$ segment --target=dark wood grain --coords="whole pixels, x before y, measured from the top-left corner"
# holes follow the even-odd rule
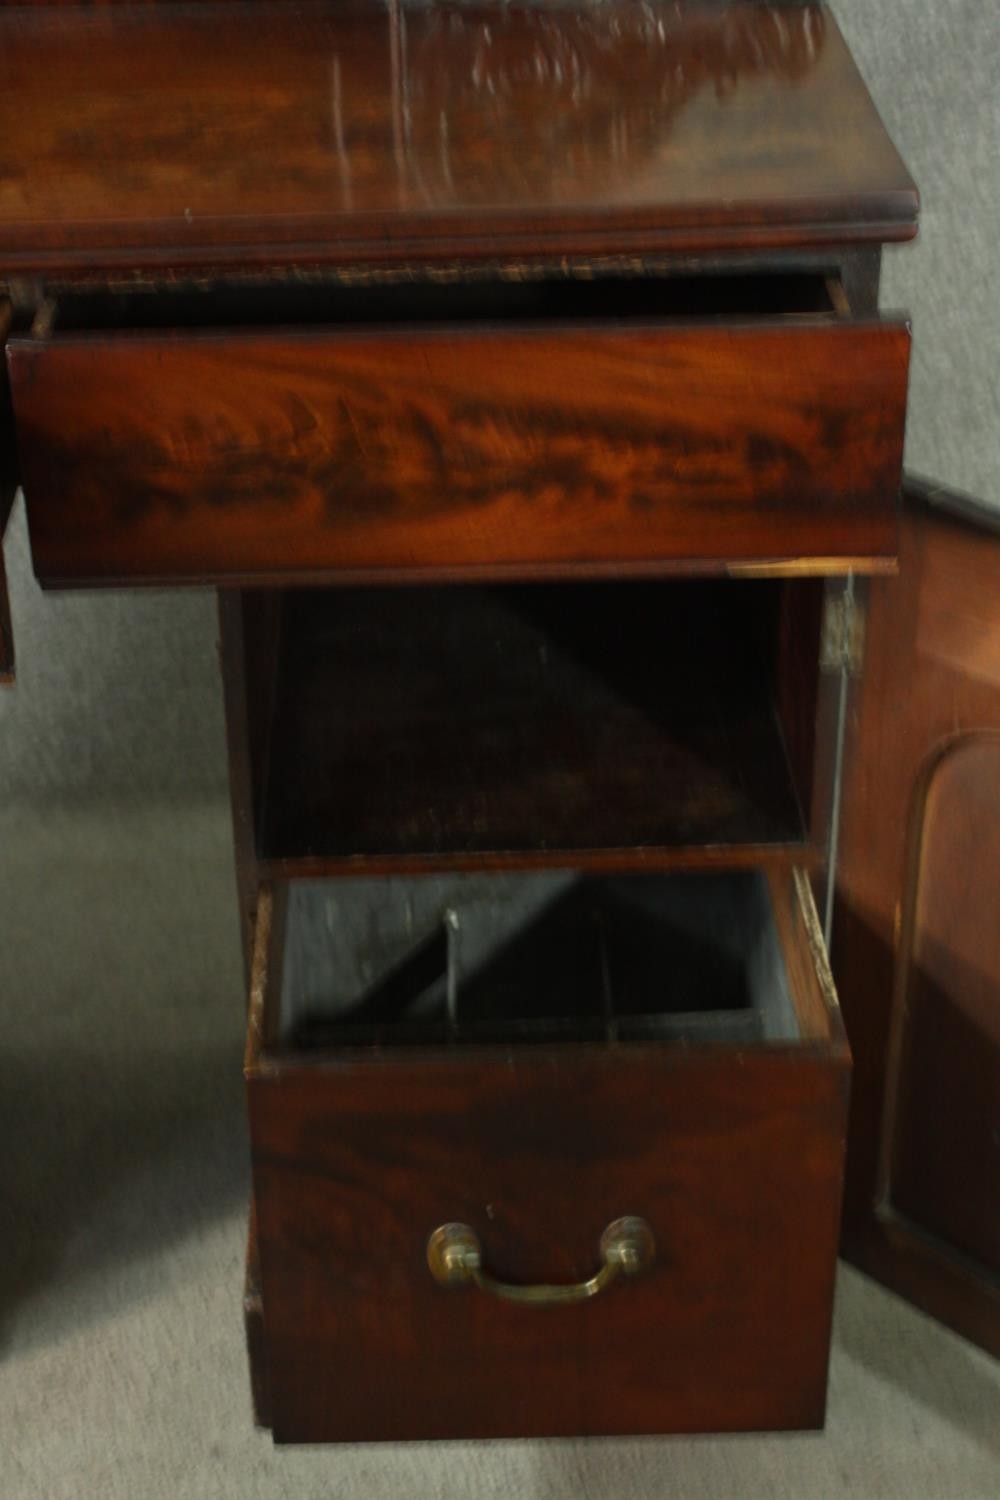
[[[427,589],[287,594],[259,846],[268,860],[311,860],[313,871],[495,864],[641,861],[653,865],[801,859],[806,837],[774,708],[776,584],[729,581],[709,583],[563,585],[520,589]]]
[[[917,195],[828,11],[812,6],[565,3],[427,5],[353,0],[327,5],[67,8],[0,11],[0,269],[265,261],[453,260],[458,256],[624,252],[899,239],[914,234]]]
[[[865,673],[856,685],[850,720],[833,959],[855,1057],[844,1246],[850,1258],[983,1346],[1000,1355],[1000,1201],[995,1190],[1000,1159],[1000,963],[996,942],[996,892],[1000,875],[1000,540],[988,511],[972,526],[973,507],[957,501],[929,506],[923,489],[904,513],[899,578],[870,583]]]
[[[788,877],[775,888],[788,921],[807,1040],[800,1045],[504,1049],[400,1058],[397,1052],[305,1062],[249,1048],[249,1090],[260,1251],[275,1437],[293,1441],[688,1431],[819,1425],[823,1418],[846,1097],[847,1055],[821,992]],[[475,1226],[495,1274],[522,1281],[581,1279],[595,1270],[596,1243],[605,1224],[625,1212],[646,1216],[660,1246],[654,1270],[582,1306],[551,1309],[513,1307],[474,1293],[442,1291],[423,1262],[427,1237],[439,1223],[459,1219]],[[255,993],[262,1002],[267,988],[258,970]],[[267,1029],[258,1012],[250,1036]]]
[[[717,568],[760,559],[819,570],[893,555],[909,354],[907,326],[830,320],[676,326],[460,328],[413,331],[72,335],[11,340],[10,365],[36,570],[45,583],[406,576],[464,576]]]

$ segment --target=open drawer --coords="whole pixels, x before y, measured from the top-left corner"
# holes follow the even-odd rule
[[[45,583],[246,581],[493,577],[769,568],[819,572],[884,565],[895,551],[909,351],[907,323],[854,318],[840,282],[815,273],[488,281],[452,285],[306,286],[281,292],[65,294],[9,355],[36,570]]]
[[[799,872],[710,874],[587,879],[562,874],[297,882],[263,890],[258,909],[247,1062],[264,1333],[261,1357],[276,1439],[302,1441],[795,1428],[823,1423],[849,1059],[807,881]]]

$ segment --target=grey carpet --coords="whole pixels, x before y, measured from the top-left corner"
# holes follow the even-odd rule
[[[211,598],[202,594],[42,598],[30,577],[22,516],[16,517],[10,553],[20,684],[0,697],[0,1488],[4,1500],[132,1500],[409,1495],[707,1497],[712,1500],[853,1495],[881,1500],[995,1500],[1000,1493],[1000,1366],[849,1270],[840,1273],[828,1427],[825,1436],[277,1451],[251,1428],[239,1308],[248,1178],[241,1080],[242,1006]],[[913,466],[1000,503],[1000,300],[996,295],[1000,121],[995,72],[1000,26],[990,0],[844,0],[836,7],[886,119],[924,192],[922,240],[887,256],[884,302],[913,312],[916,349],[907,457]]]

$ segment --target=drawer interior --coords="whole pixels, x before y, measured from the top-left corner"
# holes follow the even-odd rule
[[[568,871],[523,876],[482,874],[435,877],[292,882],[280,895],[280,1000],[275,1039],[279,1048],[390,1047],[412,1044],[520,1043],[564,1040],[614,1043],[645,1040],[738,1043],[799,1040],[800,1030],[766,877],[758,871],[590,878]]]
[[[665,583],[293,591],[280,598],[248,676],[273,676],[259,767],[258,844],[264,858],[284,868],[299,860],[327,874],[374,861],[381,872],[495,859],[516,863],[567,863],[639,847],[665,864],[731,857],[750,863],[803,857],[811,773],[808,730],[818,654],[819,584],[790,589],[775,581],[699,581]],[[794,716],[780,710],[794,698]]]
[[[690,275],[596,274],[585,279],[549,272],[510,278],[473,274],[461,281],[392,280],[371,284],[339,284],[308,279],[283,286],[242,282],[211,285],[62,291],[44,314],[45,331],[60,334],[95,331],[194,330],[200,327],[344,327],[513,322],[614,324],[623,320],[695,319],[835,315],[849,311],[839,276],[809,269],[738,274],[725,273]]]

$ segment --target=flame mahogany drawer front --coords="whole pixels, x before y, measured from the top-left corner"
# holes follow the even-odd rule
[[[801,875],[746,873],[585,879],[567,874],[296,882],[262,890],[257,926],[247,1064],[264,1334],[255,1346],[277,1440],[306,1441],[795,1428],[823,1422],[849,1061],[808,887]]]
[[[70,295],[58,302],[51,325],[10,340],[9,355],[19,448],[37,572],[46,583],[441,577],[650,572],[774,563],[817,571],[848,564],[863,568],[895,551],[909,345],[906,323],[853,319],[839,283],[805,273],[342,289],[255,293]]]

